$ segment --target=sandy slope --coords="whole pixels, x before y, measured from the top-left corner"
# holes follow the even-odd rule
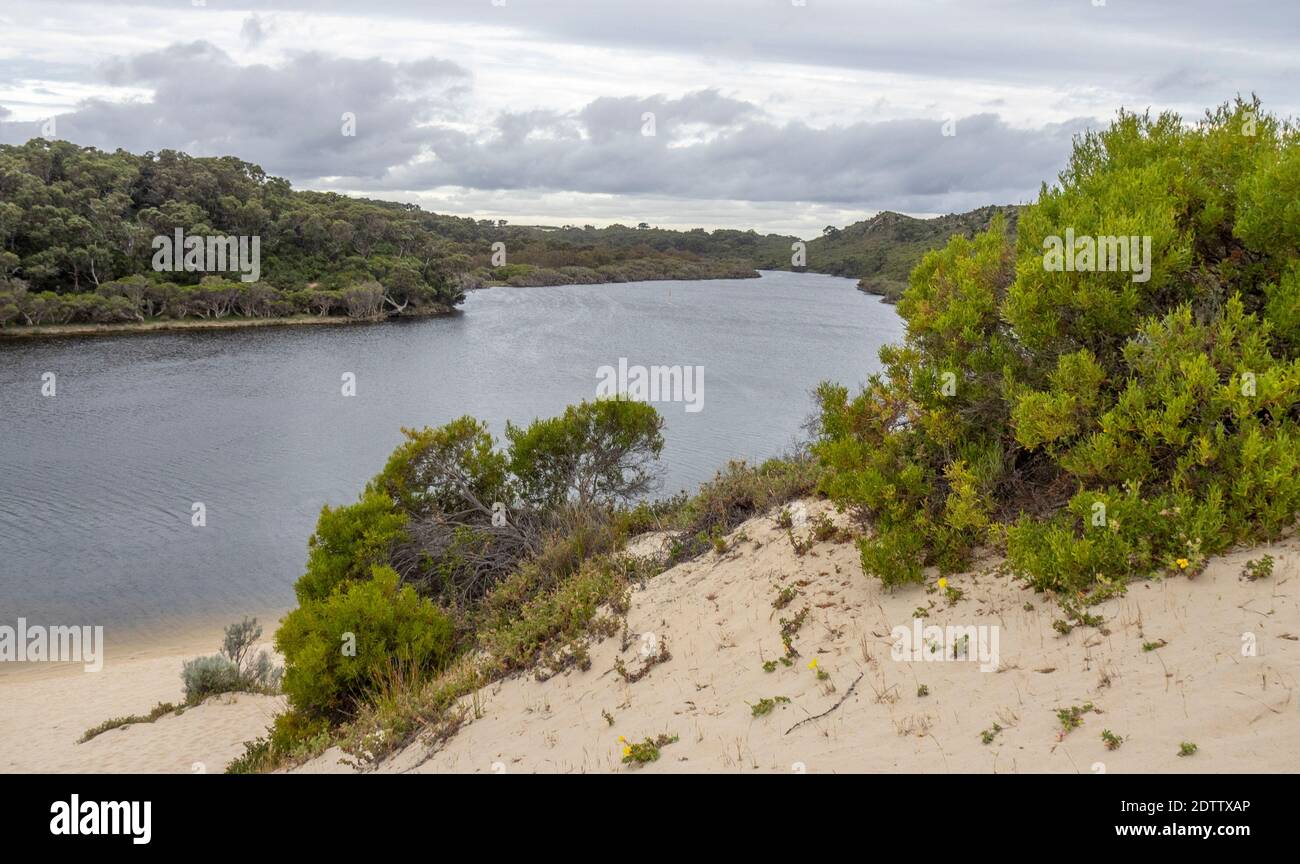
[[[800,558],[770,516],[750,520],[732,535],[733,550],[672,568],[633,593],[627,649],[617,635],[591,648],[592,667],[542,681],[520,676],[482,691],[477,719],[467,698],[470,722],[435,752],[418,743],[379,766],[380,771],[463,772],[755,771],[1094,772],[1169,772],[1300,771],[1300,619],[1297,539],[1217,558],[1198,578],[1136,584],[1125,597],[1099,606],[1108,634],[1084,628],[1062,637],[1051,626],[1059,611],[1009,578],[980,572],[950,579],[966,596],[954,605],[918,586],[889,593],[862,573],[853,544],[822,543]],[[75,745],[82,730],[112,716],[146,711],[159,700],[178,700],[180,661],[211,650],[207,633],[191,650],[117,658],[96,675],[61,669],[0,676],[0,771],[190,771],[197,761],[216,772],[242,751],[241,741],[261,735],[280,703],[271,697],[237,696]],[[891,659],[892,627],[911,624],[913,609],[933,603],[926,624],[998,626],[1000,672],[981,672],[977,661],[907,662]],[[621,764],[621,736],[634,741],[663,734],[679,736],[658,761],[639,769]],[[779,620],[807,606],[807,620],[793,641],[802,657],[767,674],[761,664],[782,654]],[[643,667],[642,648],[651,632],[672,656],[634,684],[612,671],[619,657],[633,673]],[[1237,577],[1244,561],[1267,552],[1276,558],[1274,577],[1251,584]],[[1055,711],[1090,701],[1098,708],[1064,738]],[[753,718],[749,704],[780,695],[791,699],[765,717]],[[346,771],[332,750],[301,770]],[[793,585],[802,593],[779,612],[771,604],[781,587]],[[1126,738],[1119,750],[1107,751],[1099,737],[1104,728]],[[1242,656],[1244,633],[1254,634],[1258,656]],[[1188,759],[1176,755],[1181,741],[1195,742],[1200,750]],[[806,665],[815,657],[830,681],[821,683]],[[1002,726],[990,745],[981,743],[981,731]],[[793,727],[845,700],[825,717]],[[1153,652],[1141,646],[1161,640],[1168,644]],[[828,508],[809,502],[810,516]]]
[[[230,760],[243,753],[242,741],[261,735],[281,705],[280,697],[245,694],[216,697],[177,716],[167,715],[154,723],[133,725],[107,732],[83,744],[76,743],[85,730],[113,717],[146,713],[159,702],[181,702],[184,694],[179,673],[183,662],[201,654],[210,654],[220,637],[206,630],[189,645],[137,651],[108,657],[101,671],[89,674],[74,663],[7,671],[0,679],[0,773],[39,772],[221,773]]]
[[[741,525],[733,550],[670,569],[633,595],[626,651],[617,636],[592,647],[592,667],[540,682],[528,676],[501,682],[480,693],[480,717],[472,720],[435,752],[415,744],[382,764],[379,771],[458,772],[760,771],[771,772],[1216,772],[1300,770],[1300,669],[1299,544],[1295,539],[1218,558],[1197,579],[1135,584],[1125,596],[1092,610],[1105,616],[1107,633],[1081,628],[1064,637],[1051,628],[1060,611],[1007,577],[977,573],[950,579],[966,596],[954,605],[918,586],[889,593],[862,573],[854,544],[822,543],[800,558],[769,515]],[[907,662],[891,659],[891,629],[934,600],[926,624],[999,626],[1000,670],[986,673],[971,661]],[[678,736],[657,761],[639,769],[621,764],[621,736],[634,741],[663,734]],[[767,674],[761,664],[782,654],[779,619],[807,605],[810,614],[794,642],[802,657]],[[641,647],[647,633],[667,642],[672,658],[631,684],[612,670],[618,657],[634,672],[642,667]],[[1252,583],[1238,578],[1242,562],[1266,552],[1277,558],[1273,578]],[[1056,710],[1089,702],[1097,708],[1064,737]],[[779,695],[791,700],[764,717],[753,718],[750,704]],[[771,605],[780,587],[800,585],[801,596],[779,613]],[[345,770],[332,750],[303,770]],[[1118,750],[1108,751],[1099,736],[1105,728],[1126,739]],[[1188,759],[1176,756],[1182,741],[1197,743],[1199,751]],[[1254,634],[1257,657],[1242,656],[1245,633]],[[814,656],[830,680],[820,683],[807,665]],[[996,723],[1003,728],[987,746],[980,735]],[[822,719],[794,725],[826,710],[844,702]],[[809,502],[810,516],[827,507]],[[1144,652],[1144,641],[1166,646]]]

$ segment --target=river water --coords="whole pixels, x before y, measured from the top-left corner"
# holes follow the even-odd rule
[[[901,337],[902,325],[892,307],[856,290],[853,279],[771,271],[760,279],[492,289],[472,293],[457,316],[367,325],[262,328],[0,343],[0,623],[103,625],[110,637],[162,635],[191,625],[283,610],[293,604],[292,586],[305,562],[306,544],[322,504],[350,503],[400,440],[400,426],[437,425],[467,413],[486,420],[499,437],[508,418],[518,423],[560,413],[567,404],[596,397],[599,367],[619,364],[703,366],[701,411],[666,402],[662,495],[693,488],[732,458],[760,460],[788,449],[812,409],[810,390],[823,378],[855,386],[878,367],[877,349]],[[42,375],[55,373],[55,396],[42,396]],[[205,508],[206,526],[191,525],[195,501]],[[342,395],[346,373],[355,375],[356,396]]]

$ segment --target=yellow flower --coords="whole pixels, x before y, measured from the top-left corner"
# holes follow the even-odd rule
[[[946,590],[948,583],[946,578],[940,578],[938,581],[938,586],[940,590]]]
[[[1177,566],[1181,569],[1187,569],[1190,563],[1188,559],[1184,558],[1180,558],[1176,560]]]
[[[632,751],[631,746],[624,746],[622,753],[623,757],[627,757],[631,755]]]
[[[810,670],[816,670],[818,666],[817,658],[813,658],[811,662],[807,665]]]
[[[626,743],[626,740],[624,736],[619,736],[619,738],[617,739],[619,743]]]

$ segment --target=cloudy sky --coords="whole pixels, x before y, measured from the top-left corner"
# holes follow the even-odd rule
[[[1291,0],[514,0],[0,0],[0,143],[16,143],[46,132],[81,144],[136,151],[176,148],[198,155],[237,155],[306,187],[410,201],[441,212],[538,224],[641,222],[671,227],[737,227],[813,236],[826,224],[846,224],[884,209],[927,215],[1028,200],[1063,167],[1073,133],[1106,123],[1120,107],[1178,111],[1190,119],[1239,93],[1257,92],[1275,114],[1300,115],[1300,2]]]

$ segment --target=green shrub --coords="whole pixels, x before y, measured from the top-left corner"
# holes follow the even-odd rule
[[[976,238],[954,237],[946,248],[925,255],[897,307],[907,324],[904,344],[881,349],[884,369],[854,398],[840,385],[822,384],[815,453],[824,467],[820,489],[873,529],[860,543],[863,567],[889,585],[921,581],[927,565],[947,571],[965,567],[980,544],[1005,541],[1011,566],[1041,588],[1075,594],[1162,572],[1196,573],[1206,557],[1238,541],[1276,536],[1300,514],[1300,207],[1300,135],[1259,110],[1259,102],[1238,100],[1188,127],[1177,117],[1122,114],[1109,129],[1080,138],[1061,180],[1021,213],[1014,246],[998,221]],[[1045,254],[1063,237],[1129,237],[1151,243],[1149,268],[1058,270],[1045,265]]]
[[[241,679],[238,666],[222,655],[210,655],[183,662],[182,672],[186,701],[192,704],[201,701],[209,696],[241,690]]]
[[[402,662],[423,668],[435,668],[449,659],[452,642],[452,621],[429,600],[419,597],[411,586],[400,587],[397,573],[388,566],[374,566],[369,580],[344,583],[326,598],[305,602],[286,616],[276,636],[276,645],[287,661],[283,685],[292,707],[310,718],[340,716],[361,697],[391,663]]]
[[[296,583],[295,590],[300,603],[327,598],[343,581],[367,579],[372,566],[386,563],[394,544],[405,537],[406,515],[398,510],[392,498],[380,491],[368,489],[356,504],[333,508],[323,507],[314,532],[308,542],[309,551],[306,572]]]
[[[758,466],[752,466],[743,461],[732,461],[711,480],[703,484],[696,495],[688,499],[680,507],[675,521],[685,538],[671,556],[674,562],[693,557],[715,548],[715,542],[746,520],[792,500],[812,493],[816,489],[818,466],[812,459],[798,455],[781,459],[770,459]]]

